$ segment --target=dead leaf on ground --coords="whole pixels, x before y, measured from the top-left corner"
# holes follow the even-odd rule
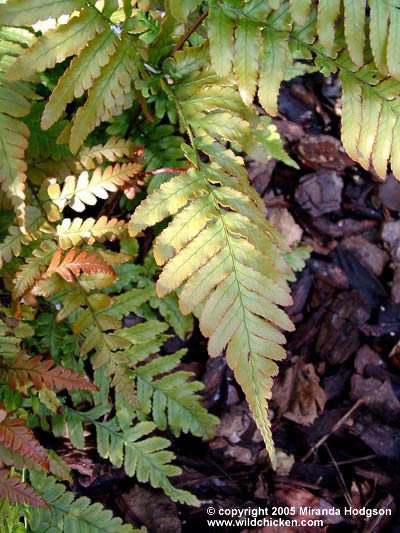
[[[134,525],[142,524],[145,525],[150,533],[181,533],[181,522],[179,518],[176,505],[163,493],[148,490],[137,485],[135,485],[129,492],[125,493],[118,497],[118,504],[125,516],[125,520]]]
[[[272,402],[278,408],[281,415],[292,421],[305,426],[311,425],[323,410],[327,399],[326,393],[320,385],[320,379],[311,363],[304,364],[296,358],[292,358],[297,364],[286,369],[283,378],[275,381],[273,389]]]

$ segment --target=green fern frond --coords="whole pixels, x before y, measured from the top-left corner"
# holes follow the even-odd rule
[[[74,533],[78,531],[86,531],[90,533],[140,533],[138,530],[127,524],[123,524],[120,518],[115,517],[99,503],[91,503],[89,499],[85,497],[76,498],[72,492],[68,492],[63,484],[56,481],[53,477],[44,475],[38,472],[32,472],[30,476],[33,488],[47,504],[48,509],[31,508],[28,517],[29,525],[32,531],[36,533],[56,532],[65,533]]]
[[[151,413],[154,421],[159,429],[164,430],[170,427],[174,435],[179,436],[182,431],[186,433],[190,432],[194,435],[205,438],[211,438],[215,433],[215,427],[219,420],[212,415],[201,405],[200,396],[195,393],[203,389],[204,385],[197,381],[188,381],[193,377],[193,373],[182,371],[174,371],[187,351],[182,350],[174,354],[155,358],[151,362],[138,366],[131,371],[136,378],[137,398],[140,409],[147,414]],[[167,374],[162,377],[156,377],[162,374]]]
[[[175,457],[173,453],[167,449],[170,443],[167,439],[155,436],[148,436],[157,428],[153,422],[140,422],[132,427],[121,429],[115,418],[105,422],[99,422],[92,414],[74,410],[67,408],[65,412],[65,422],[70,434],[83,432],[83,428],[79,429],[83,422],[90,422],[95,426],[97,438],[97,449],[101,457],[109,459],[117,468],[123,466],[128,476],[136,476],[140,482],[149,482],[155,488],[161,488],[172,500],[191,505],[198,505],[198,500],[189,492],[173,487],[169,478],[180,474],[182,470],[170,463]]]

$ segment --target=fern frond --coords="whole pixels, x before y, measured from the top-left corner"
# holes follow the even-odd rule
[[[188,381],[193,377],[193,373],[182,371],[173,371],[177,367],[186,351],[182,350],[174,354],[156,358],[150,362],[139,366],[132,370],[132,374],[136,377],[137,399],[140,409],[147,413],[151,413],[154,421],[158,428],[164,430],[169,426],[175,436],[179,436],[182,430],[185,433],[190,432],[198,437],[211,438],[215,433],[215,427],[218,422],[218,418],[210,414],[201,404],[201,397],[195,393],[203,389],[204,385],[197,381]],[[164,377],[156,377],[166,373]]]
[[[98,145],[90,147],[84,147],[79,153],[79,157],[82,164],[87,170],[94,170],[96,166],[101,164],[105,161],[116,162],[118,158],[127,157],[131,157],[134,152],[134,147],[131,141],[114,137],[110,137],[104,145]]]
[[[13,281],[14,285],[14,289],[13,294],[15,298],[22,296],[28,289],[32,287],[36,280],[38,280],[52,257],[56,249],[55,243],[51,241],[43,241],[40,245],[40,247],[33,250],[32,255],[26,259],[26,261],[17,272]]]
[[[10,477],[9,472],[5,469],[0,469],[0,498],[6,498],[11,503],[16,503],[30,505],[36,507],[48,508],[48,505],[44,499],[39,495],[27,484],[21,481],[21,479],[15,476]]]
[[[82,50],[80,54],[73,59],[70,65],[58,82],[57,86],[52,93],[42,115],[41,123],[42,129],[48,129],[60,118],[66,107],[73,99],[81,97],[85,91],[91,88],[94,82],[101,74],[101,70],[109,61],[117,46],[117,38],[111,30],[106,29],[97,36]]]
[[[43,533],[45,527],[45,531],[51,531],[57,533],[73,533],[77,531],[99,533],[140,533],[138,529],[133,529],[131,525],[122,523],[121,518],[113,517],[112,512],[106,509],[99,503],[91,503],[87,497],[77,497],[71,492],[67,491],[64,485],[53,478],[34,471],[31,475],[31,481],[35,490],[43,499],[46,503],[47,509],[30,509],[28,520],[31,530],[35,533]]]
[[[193,11],[198,7],[202,0],[187,0],[183,2],[176,2],[173,0],[167,0],[169,9],[172,14],[178,21],[182,22],[186,22],[189,15]]]
[[[55,252],[44,277],[48,277],[55,273],[59,274],[64,279],[68,282],[74,282],[74,276],[78,276],[82,273],[86,274],[103,273],[115,275],[113,268],[106,263],[104,261],[98,254],[94,253],[90,254],[86,250],[80,251],[75,248],[71,248],[67,253],[63,259],[62,258],[63,251],[59,249]]]
[[[198,505],[198,500],[189,492],[174,487],[168,478],[181,474],[181,469],[170,463],[175,457],[173,453],[167,449],[170,443],[167,439],[155,436],[148,436],[157,428],[153,422],[140,422],[131,427],[121,430],[115,418],[105,422],[99,422],[93,419],[89,413],[69,409],[65,409],[67,426],[72,422],[73,426],[80,422],[91,422],[96,427],[97,441],[97,448],[101,457],[108,459],[118,468],[123,465],[128,476],[135,476],[141,482],[149,482],[155,488],[161,488],[172,500],[191,505]],[[71,415],[75,418],[71,422]]]
[[[282,279],[291,271],[279,253],[285,246],[283,240],[266,220],[250,198],[231,187],[239,180],[220,169],[215,171],[208,165],[200,164],[199,170],[193,169],[172,179],[148,196],[137,209],[132,218],[130,228],[133,235],[173,214],[180,212],[155,241],[155,256],[159,264],[166,263],[157,283],[157,295],[163,296],[183,285],[179,298],[181,311],[188,314],[201,304],[200,327],[203,334],[210,338],[208,346],[210,355],[217,356],[227,346],[227,359],[245,393],[273,462],[274,454],[268,419],[266,399],[269,398],[272,382],[271,377],[278,372],[275,361],[284,358],[284,351],[280,346],[285,340],[277,328],[292,330],[293,326],[287,317],[276,305],[290,305],[289,288]]]
[[[7,235],[2,243],[0,243],[0,268],[3,264],[3,261],[10,262],[13,256],[18,257],[21,253],[22,247],[24,244],[28,244],[39,237],[39,231],[42,226],[44,232],[46,232],[47,226],[44,222],[43,216],[37,208],[31,206],[27,206],[26,211],[26,223],[25,225],[26,233],[22,233],[21,227],[11,226],[8,231],[10,235]]]
[[[86,5],[83,0],[49,0],[44,5],[42,0],[9,0],[6,5],[0,5],[0,24],[16,26],[17,25],[31,25],[40,20],[45,20],[50,17],[57,18],[63,15],[69,14],[76,10],[79,10]]]
[[[0,181],[2,189],[10,198],[16,213],[18,223],[23,229],[25,222],[25,186],[27,165],[24,159],[24,154],[28,144],[29,130],[25,124],[18,120],[10,116],[0,113]]]
[[[0,319],[0,352],[2,357],[9,357],[13,358],[20,352],[21,336],[17,336],[15,329],[10,328]]]
[[[47,470],[49,469],[49,462],[47,452],[38,442],[29,428],[25,426],[25,422],[21,419],[15,418],[11,418],[9,413],[0,408],[0,442],[6,447],[18,452],[23,456],[30,458],[42,466]]]
[[[103,67],[99,78],[97,78],[88,93],[88,97],[86,103],[77,112],[72,125],[70,136],[70,147],[72,152],[76,153],[89,133],[98,125],[103,121],[108,120],[112,117],[119,114],[125,109],[132,105],[132,95],[131,88],[132,78],[136,69],[131,41],[127,38],[123,38],[116,51],[112,56],[108,64]]]
[[[56,229],[58,241],[60,246],[63,250],[79,245],[83,243],[92,244],[95,242],[103,242],[107,240],[113,241],[117,238],[121,238],[127,233],[127,227],[126,223],[115,218],[109,219],[105,216],[101,216],[97,221],[91,217],[84,220],[80,218],[76,218],[72,220],[67,218],[62,220],[62,224],[58,225]]]
[[[110,165],[106,169],[96,168],[90,178],[88,171],[83,171],[77,179],[75,176],[68,176],[64,181],[63,189],[56,183],[49,186],[48,191],[49,197],[57,206],[62,211],[67,204],[74,210],[78,212],[84,211],[85,205],[95,205],[98,198],[107,199],[110,192],[115,192],[120,187],[141,171],[143,167],[137,163],[126,163],[122,164]]]
[[[80,375],[75,371],[58,366],[54,366],[54,361],[50,359],[46,360],[42,360],[42,356],[29,357],[22,351],[14,361],[0,362],[0,373],[1,379],[6,379],[11,389],[15,390],[19,386],[25,386],[31,380],[36,390],[40,390],[44,387],[51,390],[55,388],[58,390],[83,390],[98,391],[97,387],[93,384],[85,377]]]
[[[71,17],[67,23],[59,25],[54,30],[50,30],[40,37],[37,40],[27,51],[16,60],[8,71],[8,78],[14,80],[29,79],[37,72],[41,72],[54,66],[70,56],[79,53],[90,40],[94,38],[96,34],[105,29],[99,12],[95,9],[88,9],[81,10],[78,16]]]

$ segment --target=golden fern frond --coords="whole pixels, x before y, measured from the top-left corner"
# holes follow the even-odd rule
[[[84,0],[49,0],[44,4],[42,0],[9,0],[6,5],[0,5],[0,24],[16,26],[17,25],[32,25],[39,20],[45,20],[50,17],[57,18],[63,15],[67,15],[76,10],[79,10],[85,6]]]
[[[110,61],[102,68],[100,76],[94,81],[93,85],[89,91],[87,100],[83,106],[79,108],[73,121],[70,136],[70,147],[72,152],[76,153],[90,132],[103,121],[108,120],[114,116],[119,114],[132,105],[133,95],[131,88],[132,80],[136,71],[134,51],[130,39],[126,37],[119,42],[117,50],[111,57]]]
[[[94,38],[73,60],[58,82],[56,87],[51,94],[42,116],[41,125],[42,129],[48,129],[60,118],[66,107],[73,99],[81,97],[85,91],[91,88],[94,82],[101,74],[101,70],[109,61],[117,46],[117,37],[111,30],[107,29]]]
[[[270,397],[273,376],[278,370],[275,361],[284,358],[285,353],[281,345],[286,341],[279,329],[292,330],[294,326],[279,306],[289,305],[291,301],[288,287],[284,279],[290,271],[281,254],[285,246],[283,239],[267,221],[255,202],[237,189],[236,184],[243,179],[242,173],[230,174],[221,168],[215,159],[216,167],[204,164],[172,179],[148,196],[137,209],[131,219],[130,228],[132,236],[171,215],[177,215],[155,241],[154,254],[158,264],[165,265],[157,283],[157,292],[160,297],[182,286],[178,302],[184,315],[201,306],[200,327],[203,334],[209,338],[208,349],[211,356],[217,356],[227,346],[227,359],[245,393],[257,424],[261,431],[272,461],[275,465],[273,445],[269,423],[266,400]]]
[[[88,218],[84,220],[80,218],[70,219],[63,219],[62,223],[56,227],[57,237],[60,247],[64,250],[83,243],[92,244],[95,242],[103,242],[107,240],[113,241],[117,238],[122,238],[127,232],[127,227],[126,223],[115,218],[109,219],[105,216],[101,216],[97,221],[93,218]]]
[[[354,74],[350,71],[342,70],[339,75],[342,82],[343,99],[342,122],[342,139],[344,147],[351,157],[363,167],[368,170],[371,162],[376,172],[380,177],[385,178],[389,160],[395,177],[400,178],[400,106],[396,96],[400,95],[400,83],[391,78],[385,79],[375,75],[372,84],[370,79],[372,67],[368,65]]]
[[[77,179],[74,175],[66,177],[62,191],[58,183],[51,184],[48,189],[48,194],[53,203],[62,211],[68,205],[74,210],[78,212],[84,211],[87,205],[95,205],[98,198],[106,200],[110,192],[114,192],[125,183],[129,182],[130,178],[137,174],[143,169],[143,165],[136,163],[127,163],[113,165],[109,165],[106,169],[96,168],[90,177],[88,171],[83,171]]]
[[[25,152],[28,147],[29,129],[20,119],[29,113],[31,106],[31,100],[38,98],[28,84],[9,82],[4,78],[4,74],[0,72],[0,180],[1,188],[11,200],[16,214],[17,221],[22,230],[25,231],[25,186],[27,166],[25,159]]]
[[[12,80],[29,79],[37,72],[41,72],[47,69],[52,68],[58,63],[64,61],[67,57],[79,53],[94,36],[105,29],[100,14],[96,9],[88,8],[79,12],[78,16],[74,16],[70,17],[67,23],[58,25],[55,30],[50,30],[38,38],[32,46],[16,60],[8,71],[8,78]]]

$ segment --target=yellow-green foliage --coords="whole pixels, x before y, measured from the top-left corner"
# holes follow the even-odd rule
[[[174,486],[170,478],[179,473],[167,439],[155,433],[169,428],[174,436],[189,432],[204,439],[213,436],[217,420],[201,405],[201,384],[189,373],[177,369],[185,351],[167,355],[160,353],[172,327],[182,339],[191,329],[196,315],[212,357],[224,353],[245,394],[274,466],[275,458],[267,405],[278,361],[284,359],[284,332],[294,328],[282,308],[292,303],[288,284],[309,254],[308,249],[289,250],[284,239],[265,218],[264,202],[250,185],[242,155],[265,162],[274,157],[296,167],[296,163],[285,153],[281,139],[267,114],[276,115],[280,86],[296,60],[327,74],[338,74],[342,84],[342,141],[345,149],[357,163],[385,178],[388,167],[400,179],[400,112],[399,7],[396,1],[378,0],[164,0],[95,2],[83,0],[9,0],[0,4],[0,269],[10,305],[0,308],[0,368],[5,390],[0,399],[0,425],[10,438],[0,442],[0,494],[14,503],[42,507],[26,515],[33,531],[74,531],[81,526],[84,531],[131,531],[97,504],[75,497],[47,474],[68,480],[70,473],[63,461],[42,447],[25,421],[69,438],[77,448],[85,445],[83,425],[96,433],[98,454],[129,474],[164,490],[174,500],[196,505],[196,497]],[[138,239],[146,230],[145,252],[152,236],[153,261],[149,255],[137,265]],[[16,506],[17,514],[6,509],[11,521],[20,518],[24,508]],[[32,445],[31,449],[15,436],[17,427]],[[19,473],[25,467],[30,473],[24,482]],[[136,323],[125,328],[133,312]]]

